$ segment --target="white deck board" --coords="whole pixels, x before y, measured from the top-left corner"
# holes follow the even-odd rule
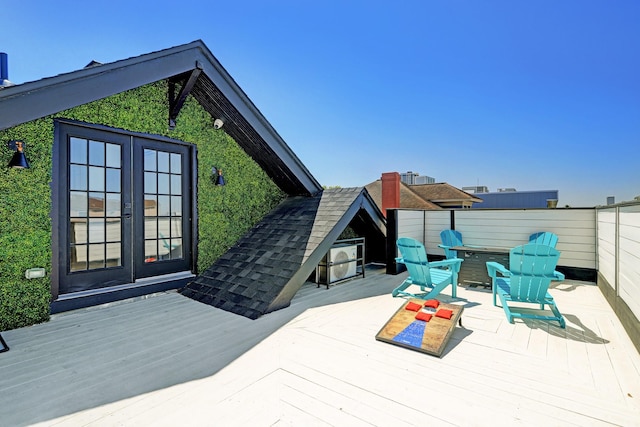
[[[459,287],[457,300],[443,299],[464,305],[463,327],[457,327],[441,359],[375,340],[375,335],[403,302],[389,293],[404,277],[370,273],[365,278],[323,289],[307,283],[287,308],[262,317],[254,321],[195,302],[170,291],[147,298],[56,315],[47,323],[2,333],[12,349],[0,355],[0,426],[123,426],[237,426],[389,426],[436,425],[451,426],[542,425],[567,426],[640,426],[640,356],[596,285],[567,281],[551,290],[568,322],[566,330],[545,322],[516,320],[514,324],[508,323],[502,309],[492,305],[490,292]]]

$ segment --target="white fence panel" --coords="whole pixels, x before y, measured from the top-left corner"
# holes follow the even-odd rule
[[[558,237],[557,249],[561,252],[559,265],[573,267],[592,269],[596,269],[596,254],[595,213],[594,209],[526,209],[518,210],[514,209],[504,210],[464,210],[455,212],[455,229],[461,232],[465,244],[489,247],[513,247],[527,243],[530,235],[536,232],[547,231],[555,233]]]
[[[596,270],[596,211],[592,209],[498,209],[496,210],[453,210],[455,229],[461,232],[465,244],[482,246],[511,248],[526,243],[531,234],[541,231],[551,231],[559,237],[557,247],[561,254],[559,265]],[[437,246],[441,243],[439,234],[442,230],[451,228],[451,210],[420,211],[412,210],[398,210],[398,236],[415,238],[425,244],[428,253],[434,255],[444,255],[444,251]]]
[[[636,317],[640,318],[640,206],[631,206],[621,207],[619,213],[619,248],[618,252],[619,260],[618,294],[624,300]]]
[[[615,207],[610,209],[600,209],[597,213],[597,254],[598,258],[597,269],[611,287],[615,289],[616,283],[616,221],[617,211]]]
[[[441,242],[440,233],[442,230],[451,228],[451,212],[447,210],[445,211],[428,211],[426,225],[426,239],[427,241],[425,245],[428,253],[431,254],[444,256],[444,250],[438,247]]]
[[[424,244],[425,218],[424,211],[410,210],[398,210],[397,216],[398,226],[398,237],[409,237],[418,240]]]
[[[398,232],[397,237],[409,237],[418,240],[424,244],[425,218],[424,211],[410,210],[398,210],[397,214]],[[396,257],[401,256],[396,245]]]

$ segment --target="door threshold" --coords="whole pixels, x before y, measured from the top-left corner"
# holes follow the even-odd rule
[[[83,291],[60,295],[57,300],[51,302],[50,307],[51,314],[102,304],[159,292],[178,289],[183,287],[196,276],[189,271],[184,271],[139,279],[134,282],[105,288]]]

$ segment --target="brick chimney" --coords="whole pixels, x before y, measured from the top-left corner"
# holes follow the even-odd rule
[[[382,211],[386,218],[386,213],[387,209],[400,208],[400,174],[396,172],[389,172],[387,173],[383,173],[381,177],[382,185],[382,189],[381,193],[382,197]]]

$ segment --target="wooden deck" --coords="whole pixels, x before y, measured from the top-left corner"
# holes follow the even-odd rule
[[[501,308],[491,306],[491,293],[459,287],[457,303],[464,304],[463,328],[457,328],[441,359],[375,340],[375,334],[404,301],[390,296],[390,291],[405,277],[369,273],[367,277],[325,289],[306,284],[289,307],[253,321],[170,293],[56,315],[48,323],[2,333],[12,350],[0,355],[0,425],[93,426],[396,426],[434,425],[471,426],[529,425],[534,426],[640,426],[640,356],[595,284],[567,281],[551,289],[567,322],[567,330],[537,321],[508,323]]]

